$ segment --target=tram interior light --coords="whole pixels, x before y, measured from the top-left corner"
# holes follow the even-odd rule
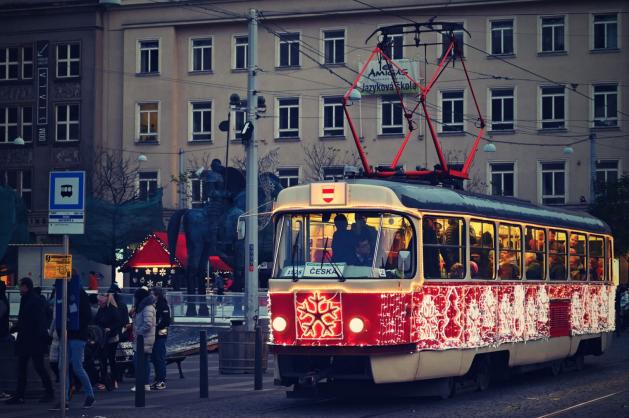
[[[278,316],[273,319],[272,324],[273,329],[278,332],[282,332],[286,329],[287,325],[286,321],[283,317],[279,316]]]
[[[364,327],[364,321],[357,317],[355,317],[350,320],[349,325],[350,330],[354,333],[359,333],[363,331]]]

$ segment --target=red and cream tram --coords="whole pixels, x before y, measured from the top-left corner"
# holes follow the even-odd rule
[[[566,358],[582,364],[583,356],[603,353],[610,343],[614,324],[614,287],[611,276],[612,238],[607,224],[586,214],[416,183],[373,179],[355,179],[332,183],[316,183],[288,188],[280,193],[273,212],[276,228],[274,272],[269,287],[272,353],[276,356],[275,382],[284,386],[351,381],[386,383],[437,379],[450,385],[456,377],[467,375],[477,379],[482,387],[490,370],[543,363],[558,368]]]

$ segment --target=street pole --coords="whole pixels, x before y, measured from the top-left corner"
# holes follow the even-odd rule
[[[596,141],[597,137],[596,133],[592,133],[589,135],[590,149],[590,198],[589,203],[592,204],[595,202],[596,194],[595,185],[596,187]]]
[[[66,413],[67,379],[68,368],[67,359],[67,319],[68,291],[68,281],[71,276],[71,271],[67,274],[70,276],[63,279],[62,286],[62,298],[61,321],[60,350],[60,360],[61,364],[60,377],[60,388],[59,392],[61,411],[61,418],[65,417]],[[63,238],[64,255],[69,256],[69,237],[66,233]]]
[[[228,177],[229,157],[230,136],[231,126],[231,108],[228,113],[227,120],[228,129],[226,133],[226,154],[224,168],[225,166],[224,187],[224,191],[227,191]]]
[[[186,185],[185,183],[187,178],[186,174],[185,159],[185,152],[181,147],[178,152],[179,158],[179,201],[178,208],[183,210],[186,206]]]
[[[249,10],[248,41],[248,89],[247,96],[248,120],[253,126],[251,137],[247,143],[246,150],[246,224],[245,250],[246,264],[245,295],[246,299],[245,308],[245,325],[247,331],[253,331],[258,315],[258,221],[257,211],[258,205],[258,161],[256,135],[255,129],[257,96],[256,87],[257,55],[257,12],[254,8]]]

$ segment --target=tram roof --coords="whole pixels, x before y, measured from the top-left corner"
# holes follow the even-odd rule
[[[486,217],[507,219],[515,221],[526,222],[558,227],[583,230],[595,233],[611,233],[609,226],[604,222],[584,212],[571,211],[555,207],[548,207],[521,200],[478,194],[430,185],[397,181],[373,179],[357,179],[351,182],[359,184],[371,184],[389,188],[396,194],[404,206],[429,211],[459,213]]]

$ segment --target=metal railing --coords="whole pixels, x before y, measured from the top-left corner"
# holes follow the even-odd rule
[[[229,292],[222,295],[211,294],[205,295],[188,295],[181,291],[166,291],[166,297],[170,306],[173,323],[190,324],[230,325],[232,320],[244,319],[244,293]],[[9,289],[7,293],[10,309],[10,318],[16,319],[19,311],[20,295],[18,289]],[[263,318],[268,316],[267,301],[267,292],[260,292],[258,297],[259,307],[259,316]],[[130,310],[133,304],[133,294],[124,291],[119,294],[121,300]],[[43,288],[42,295],[49,301],[52,288]],[[196,312],[195,316],[186,315],[192,311]],[[103,288],[100,292],[105,293],[107,289]]]

